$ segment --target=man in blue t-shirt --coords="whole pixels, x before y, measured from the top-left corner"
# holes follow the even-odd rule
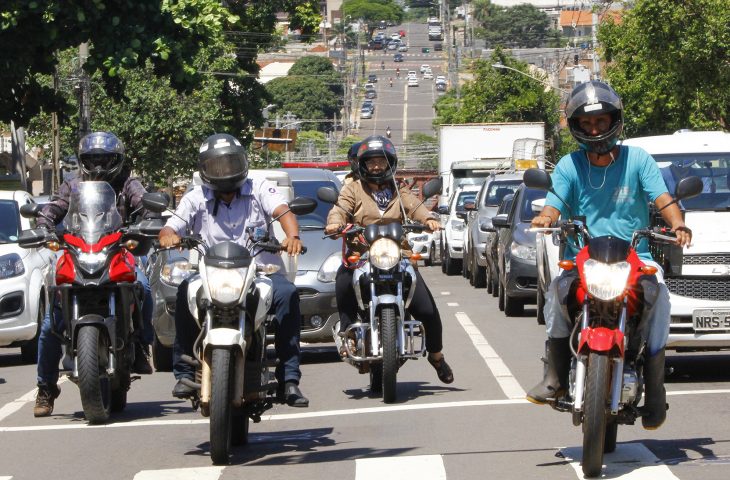
[[[585,216],[587,227],[593,237],[610,235],[630,241],[635,230],[649,226],[649,200],[660,209],[672,202],[656,162],[648,153],[637,147],[619,146],[617,142],[623,127],[623,105],[615,91],[601,81],[589,81],[578,86],[571,92],[566,108],[566,115],[571,133],[582,149],[562,158],[551,176],[556,195],[548,193],[543,211],[532,220],[532,227],[548,227],[562,217]],[[645,429],[657,429],[666,419],[666,394],[664,388],[664,350],[668,336],[670,316],[669,294],[659,268],[650,255],[647,241],[643,240],[636,249],[641,260],[658,268],[656,298],[646,298],[642,324],[648,326],[646,332],[648,356],[644,369],[646,394],[642,423]],[[567,388],[571,359],[569,339],[572,327],[567,309],[569,288],[577,276],[572,272],[564,272],[549,286],[544,311],[548,336],[548,368],[542,381],[527,393],[527,400],[541,405],[556,397]],[[679,208],[674,203],[660,213],[676,235],[678,245],[689,245],[692,232],[685,226]],[[577,251],[568,247],[565,259],[574,258]]]

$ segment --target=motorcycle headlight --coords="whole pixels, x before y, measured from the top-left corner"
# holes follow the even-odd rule
[[[451,220],[451,227],[453,231],[463,231],[465,227],[465,225],[463,221],[459,219],[453,219],[455,220]]]
[[[231,269],[225,269],[216,267],[206,266],[206,274],[208,287],[211,295],[211,299],[219,304],[228,305],[235,304],[240,298],[244,285],[245,277],[247,272],[247,268]]]
[[[514,257],[526,260],[536,260],[536,251],[535,247],[523,245],[514,242],[511,244],[510,251],[511,255]]]
[[[0,256],[0,279],[5,279],[10,278],[24,274],[25,270],[23,262],[20,256],[16,253],[12,253],[6,255]]]
[[[105,263],[107,258],[107,252],[100,252],[98,253],[79,253],[77,258],[79,266],[86,271],[90,273],[93,273],[100,269]]]
[[[587,288],[590,294],[602,300],[610,300],[616,298],[624,292],[630,272],[631,268],[629,263],[625,261],[612,264],[606,264],[589,258],[584,264],[583,269]]]
[[[176,258],[168,260],[161,270],[160,275],[161,280],[172,286],[177,286],[192,274],[194,273],[193,266],[188,260],[180,258]]]
[[[331,282],[335,281],[336,274],[339,268],[342,263],[342,254],[339,252],[335,252],[328,257],[323,263],[320,268],[317,274],[317,279],[322,282]]]
[[[401,254],[400,246],[394,240],[387,238],[380,238],[371,245],[369,251],[369,256],[371,264],[375,267],[382,270],[388,270],[394,267],[398,262],[400,260]]]

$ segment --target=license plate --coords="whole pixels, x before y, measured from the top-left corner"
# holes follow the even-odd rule
[[[730,310],[726,309],[702,309],[702,310],[693,310],[693,327],[695,331],[730,330]]]

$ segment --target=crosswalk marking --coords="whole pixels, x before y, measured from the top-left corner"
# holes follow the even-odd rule
[[[679,480],[666,465],[660,464],[660,460],[645,446],[640,443],[627,443],[625,444],[617,444],[616,450],[612,453],[604,455],[604,467],[602,473],[602,478],[634,480]],[[579,479],[584,479],[579,459],[582,458],[582,447],[571,447],[560,450],[573,468]]]
[[[407,477],[422,480],[446,480],[446,473],[441,455],[424,455],[420,456],[392,457],[356,459],[356,473],[355,480],[401,480]]]
[[[185,468],[161,470],[147,470],[141,471],[134,476],[134,480],[218,480],[220,477],[225,467],[197,467],[193,468]]]
[[[457,312],[455,316],[464,329],[500,386],[507,397],[511,399],[524,399],[525,395],[524,391],[502,359],[497,354],[480,331],[471,321],[467,314],[463,312]]]
[[[455,307],[459,306],[459,304],[454,302],[451,302],[447,303],[447,306],[451,307]]]
[[[37,389],[33,389],[17,399],[4,405],[0,409],[0,423],[2,421],[22,408],[26,403],[34,401],[37,393]],[[67,381],[67,377],[63,377],[58,380],[57,385],[60,385]],[[0,477],[1,480],[5,477]]]

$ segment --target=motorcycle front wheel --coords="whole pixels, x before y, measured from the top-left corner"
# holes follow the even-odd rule
[[[610,360],[607,354],[590,353],[588,361],[583,418],[583,447],[582,470],[586,477],[595,477],[600,475],[602,467],[607,425],[606,410],[609,392],[610,380]]]
[[[214,348],[212,352],[211,375],[210,424],[210,450],[211,458],[214,464],[227,464],[231,445],[233,375],[232,360],[233,354],[231,350],[222,348]]]
[[[392,403],[396,401],[397,374],[398,368],[397,329],[397,320],[394,306],[384,306],[381,311],[382,359],[382,383],[383,399],[385,403]]]
[[[106,334],[102,333],[97,326],[87,325],[81,327],[78,331],[76,340],[78,371],[78,383],[84,415],[90,424],[97,424],[107,422],[111,409],[111,382],[106,370],[109,362],[109,340]]]

